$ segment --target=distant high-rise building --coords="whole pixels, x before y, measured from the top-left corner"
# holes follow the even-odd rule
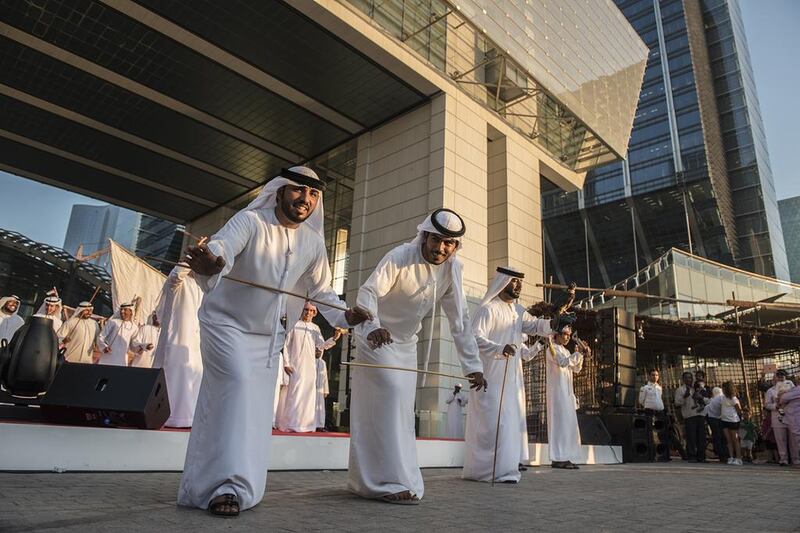
[[[607,287],[638,271],[673,247],[760,274],[788,280],[789,273],[764,132],[739,6],[736,0],[614,0],[650,50],[626,160],[590,170],[583,191],[567,193],[543,181],[542,200],[546,272],[562,282],[571,281]]]
[[[796,197],[780,200],[778,204],[786,251],[791,282],[800,283],[800,195]]]
[[[112,239],[129,250],[134,251],[137,245],[142,214],[113,205],[74,205],[72,209],[63,249],[72,254],[76,254],[82,245],[81,252],[83,256],[87,256],[108,246],[108,239]],[[107,256],[100,256],[90,261],[101,266],[106,266],[108,260]]]
[[[155,257],[177,262],[180,255],[183,238],[182,226],[150,215],[142,214],[135,254],[141,257]],[[150,263],[156,268],[166,273],[170,271],[172,267],[168,264],[151,261]]]

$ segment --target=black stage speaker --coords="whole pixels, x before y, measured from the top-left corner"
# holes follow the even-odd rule
[[[581,442],[582,444],[591,445],[610,445],[612,441],[611,436],[599,414],[577,413]]]
[[[43,416],[49,421],[66,424],[111,427],[133,427],[143,429],[160,429],[169,417],[170,411],[165,379],[163,369],[155,369],[74,363],[63,363],[41,404]]]
[[[602,406],[635,408],[637,395],[636,386],[636,332],[635,315],[617,307],[602,310],[598,313],[600,350],[598,356],[598,379],[600,386],[600,399]]]
[[[652,462],[655,458],[655,450],[652,436],[651,421],[648,416],[636,414],[609,414],[601,416],[611,436],[611,444],[623,446],[623,461],[627,463],[644,462]]]

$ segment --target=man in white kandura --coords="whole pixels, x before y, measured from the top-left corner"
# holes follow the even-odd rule
[[[37,311],[36,315],[45,317],[51,320],[55,333],[59,330],[63,324],[62,315],[62,301],[55,289],[50,290],[52,291],[48,291],[47,296]]]
[[[172,269],[161,291],[155,313],[161,319],[161,327],[153,358],[153,368],[164,368],[170,406],[170,416],[165,425],[169,427],[192,427],[203,371],[203,366],[200,353],[200,326],[198,318],[198,312],[202,299],[202,292],[195,279],[194,274],[186,263],[182,263]]]
[[[67,362],[76,363],[92,364],[95,350],[99,345],[100,326],[92,317],[93,305],[87,301],[83,301],[78,305],[73,314],[59,329],[57,335],[66,349],[64,357]]]
[[[319,327],[312,321],[317,313],[317,308],[308,301],[304,306],[300,319],[287,335],[284,349],[285,371],[289,376],[282,408],[278,415],[277,427],[280,431],[299,432],[314,432],[316,428],[317,373],[316,362],[317,355],[334,346],[341,334],[337,331],[334,337],[327,340],[323,338]]]
[[[317,430],[324,430],[326,425],[326,407],[325,403],[329,393],[328,375],[326,362],[323,358],[323,351],[318,351],[316,355],[316,403],[315,407],[316,411],[315,424]],[[341,330],[337,330],[337,333],[341,334]]]
[[[519,462],[522,456],[522,434],[527,434],[523,416],[520,412],[519,385],[522,381],[522,355],[531,353],[521,349],[524,334],[533,335],[545,335],[551,332],[550,319],[538,319],[527,313],[524,307],[517,302],[522,290],[524,274],[517,269],[510,267],[499,267],[473,319],[473,329],[480,351],[486,378],[493,384],[488,391],[470,391],[463,478],[479,481],[492,481],[493,466],[495,471],[494,481],[516,483],[520,480]],[[500,413],[501,388],[503,392],[502,403],[502,413]],[[499,436],[497,432],[498,413],[500,417]],[[505,379],[505,388],[501,385]]]
[[[119,309],[107,322],[99,338],[99,343],[102,353],[99,363],[106,365],[129,366],[128,353],[131,348],[131,340],[138,331],[137,325],[133,323],[134,303],[121,304]]]
[[[422,320],[439,302],[449,320],[451,333],[464,371],[474,388],[485,388],[482,366],[471,327],[462,284],[462,265],[456,255],[466,228],[460,216],[448,209],[438,209],[417,227],[418,233],[414,241],[396,247],[385,255],[358,293],[358,304],[372,312],[376,319],[356,329],[357,361],[366,364],[377,364],[417,369],[417,342]],[[389,503],[418,504],[423,495],[424,488],[416,451],[414,410],[417,376],[415,372],[356,367],[352,369],[351,428],[348,486],[350,490],[366,498],[380,499]],[[430,354],[433,324],[432,319],[424,365],[426,369]]]
[[[584,356],[590,355],[590,349],[581,342],[575,341],[576,352],[570,353],[567,347],[572,339],[572,326],[560,319],[552,340],[549,336],[545,341],[546,373],[546,391],[548,446],[552,468],[579,469],[575,463],[581,460],[581,442],[576,410],[578,406],[573,387],[573,376],[582,370]]]
[[[468,405],[468,396],[461,391],[462,385],[456,383],[452,394],[446,401],[447,406],[446,417],[446,429],[448,438],[460,439],[464,438],[464,422],[463,407]]]
[[[259,503],[265,493],[271,433],[273,397],[277,375],[279,354],[284,344],[285,331],[280,319],[285,314],[288,318],[286,329],[290,330],[300,316],[304,301],[278,291],[292,291],[340,307],[344,305],[333,290],[324,239],[322,193],[326,186],[310,168],[292,167],[267,183],[253,202],[230,219],[207,243],[188,248],[187,259],[204,294],[199,313],[203,377],[178,497],[178,504],[205,509],[215,515],[232,516]],[[332,325],[348,327],[371,317],[358,307],[345,312],[322,305],[322,312]],[[231,277],[280,290],[265,290],[234,281]]]
[[[142,325],[132,339],[131,344],[131,350],[134,354],[130,367],[151,368],[153,365],[155,350],[157,346],[160,334],[160,323],[155,312],[149,316],[147,324]]]
[[[5,340],[10,343],[16,330],[20,328],[24,324],[24,320],[17,314],[19,309],[20,301],[19,297],[13,295],[0,298],[0,341]]]

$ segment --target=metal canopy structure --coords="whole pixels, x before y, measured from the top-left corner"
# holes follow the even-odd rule
[[[287,3],[276,0],[216,2],[212,0],[39,0],[27,2],[0,0],[0,169],[173,221],[188,222],[219,206],[233,204],[288,165],[308,161],[430,98],[420,93],[295,10]]]
[[[47,290],[55,285],[65,304],[73,306],[83,300],[88,300],[97,288],[101,289],[95,301],[96,313],[107,314],[111,309],[110,291],[111,279],[107,271],[91,263],[78,261],[75,257],[61,249],[31,240],[16,232],[0,229],[0,295],[17,294],[22,300],[21,313],[27,316],[35,311],[34,306],[41,304]]]

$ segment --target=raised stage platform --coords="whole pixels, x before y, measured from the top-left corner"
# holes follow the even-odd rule
[[[159,431],[65,426],[36,423],[0,421],[0,471],[182,471],[190,431],[165,429]],[[273,432],[270,470],[342,470],[347,468],[350,438],[346,433],[330,433],[292,434]],[[463,440],[433,439],[417,439],[418,458],[421,467],[459,467],[463,466],[464,446]],[[616,464],[622,461],[621,447],[583,445],[584,464]],[[531,465],[549,464],[547,445],[532,443],[530,447]]]

